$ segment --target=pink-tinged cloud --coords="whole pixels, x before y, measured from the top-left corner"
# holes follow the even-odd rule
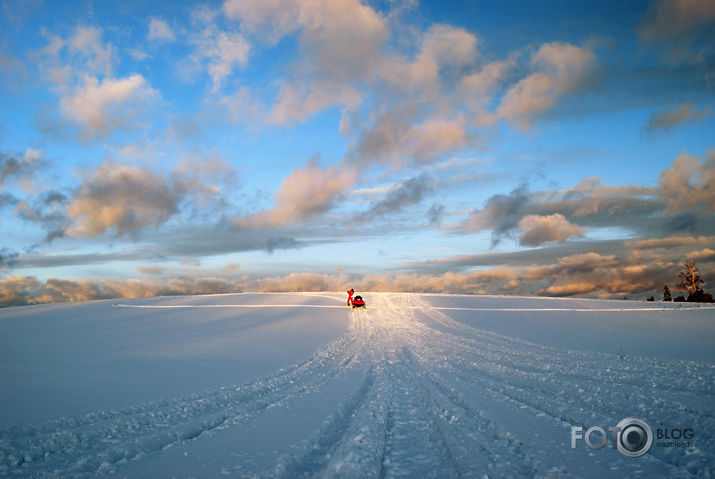
[[[223,193],[220,184],[224,178],[233,178],[233,169],[216,158],[210,160],[179,164],[176,169],[166,174],[154,173],[145,168],[117,164],[107,160],[94,170],[84,173],[83,182],[76,190],[67,208],[67,215],[73,221],[66,232],[72,236],[95,236],[107,233],[123,236],[131,235],[147,228],[161,225],[179,212],[182,205],[188,199],[199,205],[204,204],[213,199],[221,200]]]
[[[531,57],[531,63],[535,71],[521,80],[507,91],[502,100],[497,112],[498,116],[514,124],[521,129],[530,129],[533,117],[552,107],[561,96],[570,92],[582,83],[595,59],[595,54],[586,48],[579,47],[566,43],[554,42],[542,45]]]
[[[354,185],[356,180],[356,170],[340,165],[323,168],[314,160],[309,160],[304,167],[297,169],[284,179],[275,197],[275,206],[270,210],[262,211],[250,216],[237,218],[235,224],[239,227],[278,227],[297,223],[330,210],[346,191]]]
[[[472,34],[461,28],[439,24],[430,27],[424,35],[420,49],[413,60],[401,55],[385,55],[381,62],[379,74],[382,79],[397,89],[417,92],[428,97],[438,94],[441,87],[441,74],[445,69],[462,67],[475,63],[477,56],[477,38]]]
[[[108,135],[113,131],[127,129],[135,127],[139,116],[145,110],[146,106],[159,98],[159,93],[148,85],[144,77],[137,73],[128,77],[116,79],[106,78],[101,81],[93,77],[86,77],[83,84],[70,94],[60,100],[60,107],[62,114],[80,127],[80,136],[85,139],[94,139]]]
[[[178,211],[179,196],[172,186],[161,176],[143,169],[106,162],[95,171],[87,175],[67,209],[68,216],[74,221],[68,232],[72,236],[95,236],[113,230],[119,235],[126,235],[152,225],[157,225],[165,222]]]
[[[282,85],[278,94],[276,102],[265,116],[266,123],[274,125],[287,125],[299,122],[303,122],[312,115],[324,109],[334,105],[342,105],[347,109],[357,108],[362,101],[362,96],[359,91],[347,84],[329,81],[319,81],[304,85],[295,82]]]
[[[461,98],[467,103],[472,115],[471,124],[476,127],[489,126],[494,126],[497,120],[497,115],[488,109],[498,88],[505,80],[507,73],[515,67],[516,63],[512,57],[505,60],[492,62],[485,65],[480,69],[473,71],[462,77],[460,81],[459,91]]]
[[[260,35],[272,43],[277,41],[285,35],[294,31],[298,28],[299,6],[295,0],[264,0],[260,1],[246,0],[227,0],[222,7],[226,17],[240,21],[241,27],[252,34]]]
[[[536,266],[502,266],[489,269],[465,272],[448,272],[440,274],[413,273],[387,274],[366,274],[341,272],[319,273],[298,272],[285,275],[257,279],[246,276],[236,277],[237,267],[230,265],[222,271],[214,271],[206,276],[184,277],[159,277],[149,280],[66,280],[54,278],[43,281],[28,276],[14,276],[0,279],[0,306],[99,299],[164,295],[224,293],[246,291],[343,291],[350,287],[362,292],[376,291],[487,294],[517,294],[558,296],[619,297],[658,294],[667,283],[673,291],[684,259],[693,259],[705,265],[715,263],[715,251],[710,247],[683,254],[679,251],[668,253],[642,251],[626,252],[624,256],[604,255],[593,252],[566,256],[553,263]],[[163,273],[160,269],[144,267],[142,273],[151,275]],[[706,279],[709,274],[701,268]]]
[[[710,248],[706,248],[697,251],[693,251],[687,254],[686,257],[688,260],[692,260],[698,262],[715,262],[715,250]]]
[[[409,164],[425,164],[430,163],[446,154],[460,149],[468,145],[476,143],[477,139],[467,132],[466,118],[460,116],[452,119],[430,118],[410,125],[414,113],[408,108],[403,110],[389,112],[376,118],[373,125],[361,135],[348,157],[350,161],[363,165],[380,164],[396,168]]]
[[[686,124],[697,122],[710,114],[710,109],[708,106],[699,109],[691,103],[684,103],[676,108],[666,109],[655,112],[651,115],[644,129],[649,133],[668,132]]]
[[[694,236],[680,235],[678,236],[674,236],[662,238],[653,238],[629,241],[625,243],[625,247],[632,249],[656,249],[663,248],[668,249],[684,247],[689,247],[707,245],[715,245],[715,236]]]
[[[715,212],[715,190],[712,185],[715,184],[715,152],[710,152],[707,159],[701,160],[683,151],[674,161],[672,167],[661,172],[659,186],[659,193],[668,203],[667,212],[692,211],[703,210],[710,213]]]
[[[537,246],[545,243],[556,242],[561,242],[571,237],[580,235],[584,232],[580,227],[569,222],[562,214],[557,213],[549,216],[531,215],[524,216],[519,222],[518,226],[523,232],[519,237],[519,241],[522,245]]]
[[[643,37],[650,40],[669,38],[693,37],[697,31],[715,22],[715,4],[710,0],[652,0],[644,22],[641,26],[640,32]]]

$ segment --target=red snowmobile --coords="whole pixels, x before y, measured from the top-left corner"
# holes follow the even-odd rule
[[[365,301],[363,299],[360,295],[358,295],[352,298],[352,309],[359,308],[365,309],[366,307]]]

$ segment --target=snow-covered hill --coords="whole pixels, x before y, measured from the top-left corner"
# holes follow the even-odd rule
[[[368,310],[348,310],[343,293],[315,294],[249,294],[161,298],[0,309],[0,476],[32,477],[364,477],[711,477],[715,472],[715,309],[689,309],[670,304],[610,301],[402,294],[365,294]],[[649,453],[630,459],[611,446],[593,450],[580,438],[572,449],[572,426],[610,428],[628,416],[646,419],[656,436]],[[686,447],[668,447],[656,435],[688,430]],[[600,443],[599,433],[592,434],[591,443]]]

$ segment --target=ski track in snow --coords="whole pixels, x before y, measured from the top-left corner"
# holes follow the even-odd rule
[[[37,425],[0,429],[0,477],[93,477],[123,469],[131,474],[131,464],[150,460],[169,448],[247,424],[268,409],[282,407],[349,373],[359,372],[360,379],[342,404],[336,404],[320,428],[284,453],[276,463],[247,474],[252,477],[485,477],[578,477],[604,461],[619,467],[619,475],[650,477],[655,473],[675,477],[711,477],[715,471],[715,393],[715,367],[707,363],[633,357],[624,362],[614,355],[557,349],[477,329],[451,319],[444,308],[434,308],[415,294],[371,294],[368,310],[353,310],[351,326],[341,337],[317,350],[310,359],[248,383],[116,410],[102,411],[79,417],[63,418]],[[570,449],[570,426],[609,426],[628,416],[656,418],[662,425],[692,427],[696,432],[696,447],[688,450],[657,448],[635,461],[609,449],[588,452],[582,442],[578,451]],[[297,307],[289,305],[265,305],[269,307]]]

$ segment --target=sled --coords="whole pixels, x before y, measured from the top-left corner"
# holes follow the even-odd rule
[[[352,299],[352,308],[354,309],[358,308],[365,309],[366,305],[364,301],[360,295],[356,296]]]

